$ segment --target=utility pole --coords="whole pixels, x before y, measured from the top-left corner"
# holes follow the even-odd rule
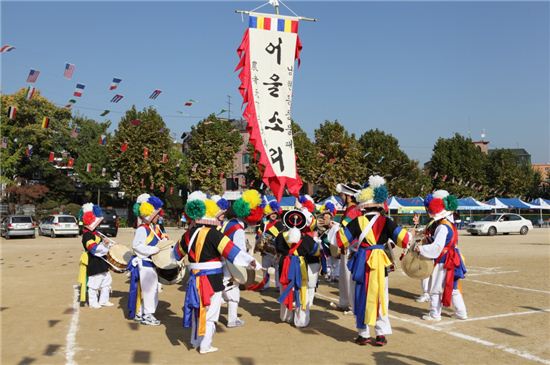
[[[231,106],[231,95],[227,95],[228,101],[227,100],[228,108],[228,121],[230,120]]]

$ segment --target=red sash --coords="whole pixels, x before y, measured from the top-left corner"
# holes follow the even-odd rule
[[[283,291],[286,289],[290,282],[288,278],[288,274],[289,268],[291,261],[291,257],[301,244],[303,240],[301,239],[297,244],[291,247],[288,253],[283,260],[283,265],[280,280],[280,284],[283,285]],[[284,300],[284,305],[292,311],[294,299],[294,295],[288,295]]]
[[[451,229],[453,234],[450,242],[443,250],[435,262],[439,263],[439,262],[445,254],[447,255],[443,267],[445,268],[446,272],[443,291],[442,302],[443,306],[448,307],[451,305],[453,288],[454,286],[454,274],[455,268],[460,266],[460,257],[455,249],[458,239],[458,233],[455,226],[447,222],[441,222]]]

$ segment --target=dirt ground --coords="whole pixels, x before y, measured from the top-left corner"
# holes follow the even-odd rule
[[[405,276],[399,269],[390,275],[390,313],[393,332],[386,347],[358,346],[352,342],[356,335],[353,317],[331,309],[329,302],[338,300],[338,284],[330,284],[321,279],[308,328],[298,329],[280,322],[277,294],[273,288],[263,293],[241,292],[240,316],[247,322],[243,328],[226,328],[226,306],[224,306],[213,344],[221,349],[218,353],[203,355],[188,347],[189,330],[182,328],[183,284],[166,286],[160,294],[157,316],[162,322],[161,326],[153,327],[140,325],[125,318],[128,284],[126,274],[113,274],[112,307],[97,310],[78,306],[75,300],[78,262],[82,247],[79,238],[54,238],[0,240],[1,308],[1,364],[171,364],[192,363],[213,364],[365,364],[497,364],[550,363],[550,229],[535,229],[525,236],[472,237],[462,230],[460,244],[469,272],[462,285],[469,316],[467,321],[458,321],[451,317],[452,311],[445,309],[443,321],[428,324],[419,317],[427,310],[427,303],[416,303],[413,298],[419,294],[419,282]],[[124,229],[115,240],[129,246],[134,232]],[[172,229],[171,236],[178,237],[183,232]]]

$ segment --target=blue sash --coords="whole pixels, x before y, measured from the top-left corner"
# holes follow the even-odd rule
[[[183,317],[183,327],[188,328],[192,326],[192,316],[194,316],[197,324],[196,328],[198,328],[198,317],[200,305],[200,300],[199,293],[198,289],[196,285],[196,278],[200,276],[219,274],[223,273],[222,268],[202,270],[196,273],[193,273],[194,270],[190,270],[190,276],[187,285],[186,292],[183,309],[184,316]]]

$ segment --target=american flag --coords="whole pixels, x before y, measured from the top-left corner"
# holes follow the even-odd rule
[[[123,99],[123,95],[117,94],[111,99],[112,104],[113,103],[117,103],[121,100]]]
[[[152,94],[148,97],[151,99],[155,99],[160,95],[162,91],[158,89],[157,89],[152,92]]]
[[[67,79],[71,79],[75,70],[75,65],[70,63],[66,63],[65,65],[64,76]]]
[[[29,73],[28,77],[26,81],[29,83],[33,83],[36,82],[38,77],[40,73],[40,71],[32,69],[31,69]]]
[[[117,89],[117,88],[119,84],[122,80],[118,78],[113,78],[113,80],[109,88],[109,90],[113,90]]]
[[[12,50],[16,48],[10,45],[5,45],[0,48],[0,53],[4,53],[12,51]]]
[[[81,97],[83,93],[85,86],[86,85],[82,84],[77,83],[76,88],[73,94],[76,97]]]

